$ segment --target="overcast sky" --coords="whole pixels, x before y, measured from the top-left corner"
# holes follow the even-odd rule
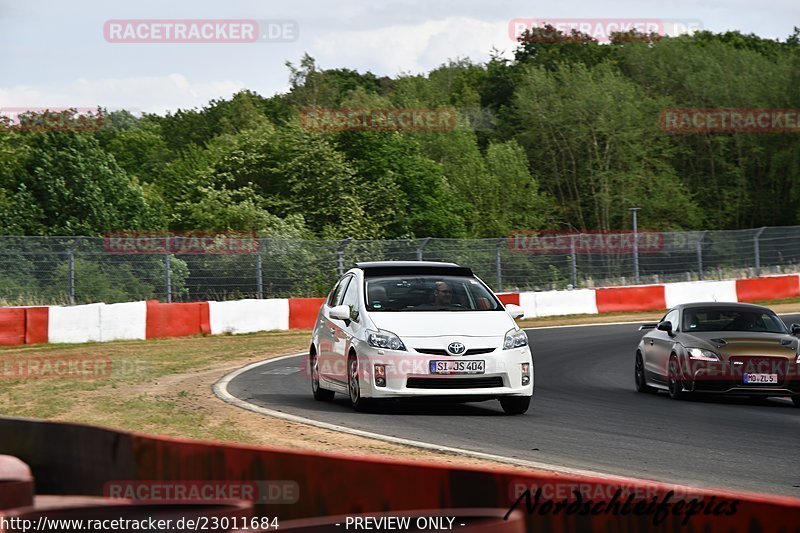
[[[297,63],[305,51],[314,57],[321,68],[345,67],[390,76],[428,71],[451,58],[468,57],[475,61],[486,61],[494,47],[510,56],[515,44],[509,36],[509,20],[520,18],[548,19],[662,19],[696,21],[711,31],[736,30],[784,40],[800,22],[800,0],[618,0],[597,2],[590,0],[532,1],[510,0],[400,0],[394,1],[364,0],[280,0],[126,0],[0,0],[0,107],[97,106],[155,112],[204,106],[212,98],[227,97],[245,87],[266,96],[287,90],[288,77],[285,61]],[[289,42],[219,43],[110,43],[103,34],[106,21],[133,19],[244,19],[262,21],[294,21],[299,31]]]

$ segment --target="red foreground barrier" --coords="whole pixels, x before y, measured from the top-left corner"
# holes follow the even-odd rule
[[[596,289],[595,294],[598,313],[659,310],[666,308],[664,285],[649,285],[641,286]]]
[[[266,515],[286,520],[370,513],[395,513],[425,509],[519,509],[525,513],[527,531],[693,531],[758,532],[797,531],[800,526],[800,499],[721,490],[702,489],[634,479],[569,475],[537,470],[482,469],[295,451],[270,448],[201,442],[102,430],[92,427],[50,422],[0,418],[0,454],[13,447],[15,454],[30,465],[42,488],[52,493],[102,494],[104,483],[121,480],[190,480],[289,481],[296,487],[293,499],[256,505],[256,515]]]
[[[316,318],[320,308],[325,301],[325,298],[289,298],[289,329],[313,329]]]
[[[29,467],[18,458],[6,455],[0,455],[0,510],[18,507],[29,506],[33,504],[34,490],[34,481]]]
[[[146,327],[146,339],[188,336],[211,333],[209,313],[209,306],[207,302],[182,303],[160,303],[155,300],[148,300],[147,304]]]
[[[750,302],[795,297],[800,295],[800,276],[796,275],[780,276],[737,280],[736,284],[737,298],[739,302]]]

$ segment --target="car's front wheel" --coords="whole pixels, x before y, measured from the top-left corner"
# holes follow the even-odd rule
[[[330,401],[334,398],[335,392],[321,388],[320,383],[319,360],[317,355],[312,351],[309,355],[309,360],[311,372],[311,377],[312,393],[315,400],[320,401]]]
[[[369,411],[373,406],[373,402],[369,399],[365,398],[361,396],[361,389],[359,377],[359,365],[357,355],[351,354],[348,360],[348,388],[351,405],[356,411],[365,412]]]
[[[646,382],[643,361],[642,354],[637,351],[635,361],[635,383],[636,391],[641,393],[645,393],[654,392],[655,389],[649,386]]]
[[[672,355],[669,360],[668,367],[668,388],[670,397],[674,399],[684,399],[687,394],[683,388],[683,383],[680,374],[679,363],[676,355]]]
[[[517,415],[524,414],[529,408],[531,400],[531,396],[519,397],[507,397],[499,399],[502,408],[507,415]]]

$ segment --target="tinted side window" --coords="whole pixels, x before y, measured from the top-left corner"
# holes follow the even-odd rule
[[[350,306],[350,319],[357,322],[359,318],[358,299],[358,283],[351,281],[348,285],[343,297],[341,304]]]
[[[339,281],[339,282],[331,293],[328,303],[329,307],[333,307],[341,304],[342,297],[352,276],[348,276]]]
[[[665,320],[671,322],[672,326],[675,331],[679,330],[679,313],[677,310],[673,310],[666,315]]]

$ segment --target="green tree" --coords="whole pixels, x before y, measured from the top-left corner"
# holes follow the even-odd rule
[[[143,188],[134,180],[129,179],[113,158],[102,150],[96,140],[90,134],[69,132],[24,133],[25,148],[21,167],[7,181],[5,188],[14,199],[13,205],[28,205],[33,220],[45,228],[43,233],[54,235],[95,235],[114,230],[161,227],[162,217],[146,200]]]
[[[488,172],[496,177],[497,191],[497,207],[496,218],[498,226],[496,236],[509,235],[512,231],[522,229],[540,229],[548,227],[554,223],[554,215],[552,205],[552,199],[543,194],[536,179],[529,171],[527,157],[521,146],[515,140],[503,143],[491,143],[485,155]]]
[[[542,27],[527,30],[519,37],[519,45],[515,52],[515,59],[517,63],[539,66],[551,71],[557,70],[562,64],[573,65],[580,64],[590,68],[602,63],[612,53],[613,47],[599,44],[595,38],[573,29],[569,34],[562,32],[551,25],[547,24]]]
[[[706,33],[663,40],[654,46],[632,45],[619,50],[618,63],[622,72],[650,94],[666,95],[663,106],[682,109],[703,108],[791,108],[795,103],[797,73],[791,57],[798,47],[734,33],[715,35]],[[731,228],[792,224],[796,222],[796,209],[785,198],[798,198],[795,185],[798,165],[796,135],[789,133],[733,133],[699,132],[672,135],[673,154],[667,161],[701,205],[716,205],[706,213],[706,223],[712,228]]]
[[[540,67],[528,67],[515,96],[515,111],[528,128],[516,136],[528,154],[534,175],[546,190],[555,197],[561,216],[572,226],[579,229],[617,230],[627,226],[627,208],[636,205],[651,215],[643,223],[660,229],[697,227],[701,222],[701,212],[668,163],[670,148],[666,134],[659,130],[658,116],[662,103],[649,98],[607,64],[591,69],[579,64],[552,72]],[[649,195],[657,186],[669,194]]]

